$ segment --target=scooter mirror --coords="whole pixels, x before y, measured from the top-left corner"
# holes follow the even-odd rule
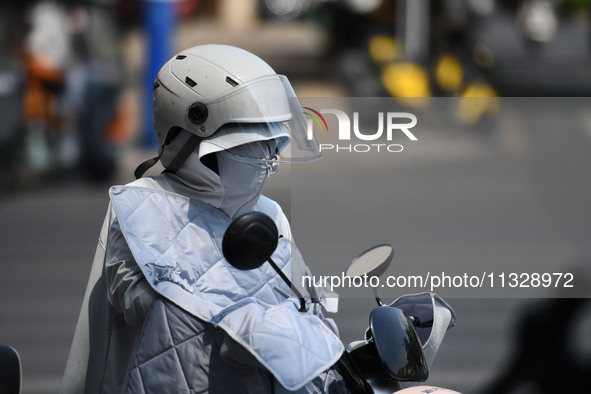
[[[374,309],[370,315],[370,336],[368,343],[351,350],[350,355],[363,376],[375,382],[386,380],[423,382],[428,378],[428,368],[420,341],[411,323],[400,309],[394,307],[382,306]]]
[[[5,345],[0,345],[0,393],[13,394],[19,394],[21,391],[22,376],[21,375],[21,361],[18,352],[12,347]]]
[[[249,212],[238,217],[231,222],[224,235],[222,242],[222,251],[227,261],[233,266],[239,269],[244,270],[256,269],[269,259],[277,246],[279,237],[277,228],[273,220],[265,214],[258,212]]]
[[[227,261],[236,268],[243,270],[247,270],[259,268],[263,263],[268,262],[276,272],[300,300],[300,312],[306,312],[306,304],[303,296],[292,284],[290,280],[275,263],[271,257],[277,247],[279,240],[278,230],[273,220],[268,216],[259,212],[249,212],[238,217],[231,222],[224,235],[222,242],[222,251]]]
[[[380,276],[386,271],[394,255],[394,251],[391,245],[385,244],[381,244],[373,247],[360,254],[360,255],[353,259],[345,271],[345,275],[352,277],[362,276],[366,275],[371,276]]]
[[[427,364],[420,340],[411,322],[400,309],[393,307],[379,307],[374,309],[370,315],[370,328],[375,345],[380,358],[384,363],[390,376],[396,380],[422,382],[428,378],[429,373]]]

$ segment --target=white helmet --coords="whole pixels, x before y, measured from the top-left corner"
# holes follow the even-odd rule
[[[161,151],[169,144],[176,134],[176,130],[183,129],[193,134],[193,140],[179,154],[172,167],[178,167],[199,144],[199,157],[251,142],[275,139],[277,143],[281,162],[313,161],[322,157],[312,133],[308,133],[305,114],[287,78],[276,74],[268,64],[253,54],[239,48],[223,45],[201,45],[183,51],[173,57],[160,69],[154,85],[153,102],[153,121],[156,135]]]

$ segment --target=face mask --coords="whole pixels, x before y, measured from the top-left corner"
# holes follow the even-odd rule
[[[231,217],[234,217],[252,210],[257,202],[260,195],[266,179],[271,175],[277,172],[278,166],[278,158],[276,154],[276,143],[272,140],[245,144],[225,151],[217,152],[217,159],[219,176],[225,192],[225,196],[220,208]]]

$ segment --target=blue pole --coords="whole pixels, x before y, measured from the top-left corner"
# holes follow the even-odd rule
[[[157,140],[154,131],[152,119],[152,99],[153,85],[158,72],[163,65],[173,54],[173,35],[175,24],[174,6],[175,0],[144,0],[144,17],[145,29],[147,36],[147,65],[145,71],[145,110],[144,133],[142,141],[145,146],[152,147],[157,146]]]

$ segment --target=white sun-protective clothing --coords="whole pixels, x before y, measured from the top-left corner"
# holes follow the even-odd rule
[[[308,161],[320,158],[316,141],[307,139],[302,109],[286,78],[276,75],[266,63],[248,52],[227,46],[202,46],[189,49],[171,59],[160,71],[154,87],[154,124],[160,147],[160,156],[141,165],[160,160],[167,171],[160,175],[141,179],[124,186],[113,186],[109,193],[111,203],[101,233],[63,382],[62,393],[194,393],[337,392],[343,389],[337,372],[331,369],[344,350],[333,322],[323,317],[320,304],[325,295],[317,289],[299,289],[307,296],[308,312],[298,312],[299,301],[291,296],[289,288],[268,263],[254,270],[242,271],[230,265],[220,251],[223,235],[233,217],[253,210],[265,213],[275,222],[281,237],[272,258],[297,287],[299,276],[309,273],[292,240],[288,221],[277,203],[261,195],[265,179],[276,171],[279,161]]]
[[[236,214],[238,203],[217,185],[217,193],[203,193],[209,197],[208,203],[199,202],[201,192],[179,193],[197,185],[188,180],[181,184],[172,173],[150,178],[144,178],[126,186],[110,188],[111,208],[105,220],[88,289],[64,380],[63,392],[135,392],[140,383],[162,389],[179,370],[169,366],[182,365],[189,389],[218,392],[239,387],[245,392],[301,390],[308,393],[323,389],[332,382],[328,376],[316,378],[337,361],[343,349],[330,321],[323,318],[318,305],[310,305],[308,315],[297,312],[298,302],[288,296],[290,291],[268,264],[252,271],[240,271],[230,266],[221,255],[221,239],[230,219],[223,209]],[[289,277],[294,272],[305,273],[307,269],[293,246],[288,223],[279,205],[257,193],[255,203],[247,209],[261,211],[274,219],[282,236],[280,244],[273,257]],[[187,341],[183,353],[166,353],[180,346],[145,347],[162,343],[144,340],[164,318],[146,320],[146,316],[169,316],[177,311],[176,328],[198,325],[203,329]],[[256,387],[244,388],[249,378],[258,382]],[[197,164],[195,173],[211,171],[204,166]],[[154,306],[154,299],[164,299],[169,304]],[[216,342],[217,349],[203,345],[203,341]],[[225,368],[210,364],[215,357]],[[235,380],[224,374],[240,372]],[[141,361],[146,352],[154,352],[147,360]],[[252,196],[236,198],[251,203]],[[178,323],[188,313],[190,322]],[[234,359],[250,361],[241,364]],[[166,367],[166,372],[157,370]]]

